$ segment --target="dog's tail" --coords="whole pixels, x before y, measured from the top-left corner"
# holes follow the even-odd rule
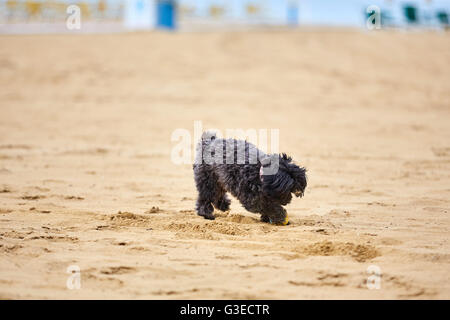
[[[203,151],[205,148],[207,146],[213,141],[217,138],[217,136],[216,132],[210,131],[205,131],[207,132],[203,132],[203,133],[200,140],[197,144],[196,149],[196,155],[195,160],[194,167],[195,165],[196,164],[201,164],[203,161]]]

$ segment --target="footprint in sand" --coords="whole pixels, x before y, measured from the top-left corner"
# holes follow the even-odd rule
[[[76,196],[64,196],[64,199],[67,200],[82,200],[86,199],[84,197]]]
[[[46,196],[42,195],[25,195],[21,197],[21,199],[26,200],[37,200],[46,198]]]
[[[12,192],[10,188],[6,186],[5,186],[1,188],[0,189],[0,193],[10,193]]]
[[[126,266],[118,266],[116,267],[109,267],[101,269],[100,272],[102,274],[106,274],[110,275],[117,274],[123,274],[133,272],[136,270],[135,268]]]

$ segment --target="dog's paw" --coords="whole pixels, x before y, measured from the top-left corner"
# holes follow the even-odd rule
[[[209,206],[203,207],[198,208],[198,212],[197,210],[198,215],[203,217],[206,219],[210,220],[214,220],[215,218],[215,216],[213,214],[214,209],[211,204],[207,205]]]
[[[209,215],[200,215],[203,216],[205,219],[210,220],[215,220],[215,216],[211,214]]]

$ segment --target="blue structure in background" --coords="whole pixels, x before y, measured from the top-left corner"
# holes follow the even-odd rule
[[[299,9],[297,4],[290,3],[288,4],[287,13],[287,24],[295,26],[299,24]]]
[[[176,28],[176,5],[175,0],[158,0],[157,3],[157,27],[167,29],[172,29],[172,30]]]

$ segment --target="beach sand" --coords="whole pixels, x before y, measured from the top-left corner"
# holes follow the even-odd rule
[[[450,299],[450,33],[441,32],[361,32],[348,30],[266,31],[183,33],[141,33],[106,35],[72,35],[0,36],[0,299],[105,299]],[[196,193],[191,164],[175,165],[170,158],[175,143],[170,138],[175,129],[187,129],[193,137],[195,120],[202,121],[203,129],[280,129],[280,148],[308,170],[308,185],[304,198],[295,198],[287,207],[292,225],[281,227],[259,222],[259,216],[245,211],[235,198],[228,213],[217,212],[215,221],[208,221],[194,214]],[[81,288],[70,290],[67,285],[71,266],[80,267]],[[379,270],[379,289],[368,289],[374,276],[370,270]]]

